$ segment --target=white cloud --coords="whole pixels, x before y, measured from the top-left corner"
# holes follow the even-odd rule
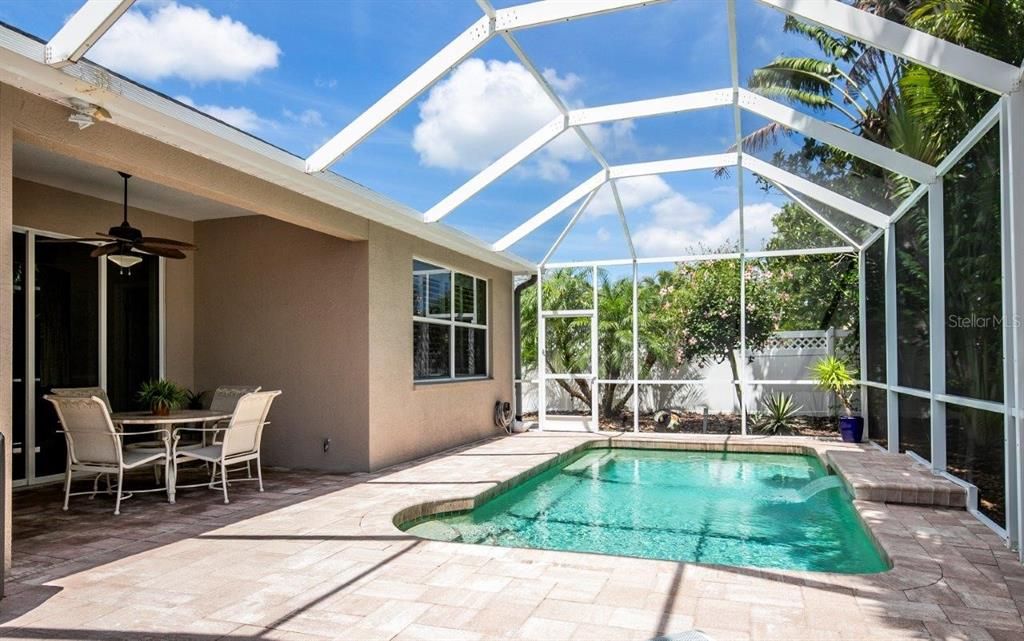
[[[604,227],[600,227],[596,232],[596,236],[597,240],[601,243],[605,243],[610,240],[611,236],[610,232]]]
[[[716,222],[712,222],[713,210],[706,205],[694,202],[681,194],[675,193],[650,207],[653,217],[650,223],[640,226],[633,232],[633,240],[639,252],[646,256],[672,255],[718,249],[726,243],[737,243],[739,236],[739,210],[735,209]],[[779,209],[776,205],[765,202],[745,206],[744,213],[746,246],[750,249],[760,249],[772,233],[771,219]]]
[[[665,180],[658,176],[643,176],[616,181],[617,187],[624,211],[628,214],[635,211],[641,210],[675,193]],[[606,184],[597,193],[586,211],[586,216],[603,216],[617,214],[617,208],[610,185]]]
[[[90,51],[90,58],[119,72],[144,81],[155,81],[170,77],[176,77],[197,84],[214,81],[245,81],[261,71],[276,67],[281,50],[275,41],[251,32],[245,24],[226,16],[215,17],[205,8],[183,6],[175,2],[169,2],[149,11],[133,10],[126,13]]]
[[[187,96],[176,96],[177,100],[224,122],[248,132],[256,132],[271,126],[272,122],[262,118],[254,111],[246,107],[229,107],[214,105],[199,105]]]
[[[323,120],[322,115],[319,111],[312,109],[307,109],[297,113],[285,108],[282,113],[288,119],[307,127],[323,127],[325,124]]]
[[[414,129],[412,144],[423,165],[476,173],[554,118],[558,113],[551,101],[528,71],[519,63],[471,58],[457,67],[450,76],[433,87],[419,107],[420,121]],[[524,169],[529,173],[551,181],[566,181],[571,174],[567,163],[584,161],[590,157],[576,133],[566,131],[540,151]],[[629,144],[632,134],[631,125],[587,127],[586,133],[598,147]],[[547,69],[542,74],[561,95],[570,95],[583,81],[574,74],[559,75],[555,70]]]

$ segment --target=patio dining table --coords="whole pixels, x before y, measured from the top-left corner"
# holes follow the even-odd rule
[[[188,410],[175,410],[166,415],[156,415],[148,411],[118,412],[111,414],[111,420],[114,424],[122,426],[140,425],[169,427],[173,437],[173,426],[178,425],[213,422],[230,419],[232,415],[223,411],[186,409]],[[173,466],[169,465],[165,472],[169,503],[174,503],[175,488],[176,480]],[[163,443],[152,442],[136,444],[137,448],[163,449]]]

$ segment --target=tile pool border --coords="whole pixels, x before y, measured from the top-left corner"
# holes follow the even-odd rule
[[[922,560],[915,555],[903,554],[896,540],[890,541],[884,528],[884,519],[877,518],[878,512],[885,513],[885,503],[857,499],[848,479],[843,476],[842,471],[831,464],[826,452],[836,449],[855,451],[830,441],[817,441],[805,443],[786,443],[727,439],[723,440],[687,440],[667,438],[595,435],[593,439],[584,441],[504,480],[495,482],[491,486],[472,496],[425,501],[402,509],[392,515],[392,525],[401,532],[403,524],[419,522],[428,517],[471,511],[495,497],[523,484],[532,478],[587,451],[597,449],[633,449],[675,451],[690,451],[801,455],[815,457],[825,470],[840,477],[854,507],[854,511],[862,526],[889,568],[880,572],[856,574],[770,568],[747,568],[755,571],[762,570],[804,578],[812,576],[869,576],[888,575],[899,570],[910,571],[926,585],[941,577],[941,570],[934,562],[923,577]],[[714,567],[738,567],[687,561],[668,561]],[[602,556],[618,556],[589,552],[558,550],[568,554],[598,554]],[[422,539],[448,545],[474,545],[469,544]],[[524,548],[512,547],[516,549],[544,551],[537,548]],[[654,561],[667,561],[663,559],[648,559]]]

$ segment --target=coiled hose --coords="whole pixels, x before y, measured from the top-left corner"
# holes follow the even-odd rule
[[[512,424],[514,419],[514,415],[511,404],[508,402],[496,401],[494,411],[494,422],[496,426],[504,430],[510,435],[512,434]]]

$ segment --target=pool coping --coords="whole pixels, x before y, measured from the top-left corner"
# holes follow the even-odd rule
[[[404,523],[442,514],[468,511],[552,468],[588,450],[604,448],[787,454],[813,456],[828,470],[841,477],[849,490],[850,483],[830,461],[829,452],[838,451],[867,453],[868,445],[844,443],[839,441],[812,439],[797,442],[770,437],[747,436],[677,435],[649,435],[594,433],[591,438],[583,441],[503,480],[499,481],[471,496],[424,501],[404,508],[392,514],[391,525],[395,530],[405,533],[399,526]],[[776,577],[789,577],[795,581],[828,579],[834,581],[859,577],[884,577],[888,588],[902,590],[928,586],[942,579],[942,569],[936,561],[924,558],[913,549],[903,545],[902,528],[898,531],[892,528],[887,517],[889,506],[883,501],[856,498],[854,491],[850,491],[855,511],[869,537],[890,567],[886,570],[872,573],[843,573],[728,565],[659,559],[645,559],[653,562],[674,563],[714,568],[741,568],[754,573],[769,573]],[[559,553],[611,557],[619,556],[593,552],[558,550]],[[441,545],[481,547],[477,544],[422,539]],[[539,548],[511,547],[507,549],[546,551]],[[635,559],[643,557],[620,557]]]

